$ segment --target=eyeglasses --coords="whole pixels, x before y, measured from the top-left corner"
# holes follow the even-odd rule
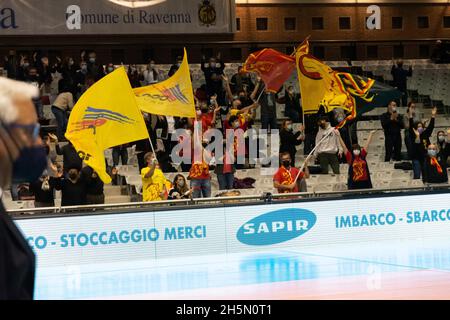
[[[23,129],[26,133],[28,135],[34,140],[35,140],[39,137],[41,125],[38,123],[27,125],[23,125],[14,123],[12,124],[8,124],[9,128],[18,128]]]

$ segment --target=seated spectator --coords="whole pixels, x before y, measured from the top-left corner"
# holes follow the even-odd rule
[[[440,154],[443,159],[443,161],[447,163],[449,155],[450,155],[450,130],[448,130],[446,135],[445,131],[438,131],[437,136],[437,143],[438,149]]]
[[[288,152],[280,153],[281,166],[275,174],[273,178],[273,185],[278,191],[278,193],[287,193],[306,192],[306,190],[302,190],[302,180],[309,178],[309,172],[308,168],[307,163],[309,159],[307,157],[304,171],[299,174],[299,173],[299,169],[293,166],[290,154]],[[297,181],[294,183],[298,173],[299,175]]]
[[[287,152],[290,154],[291,159],[295,159],[295,156],[297,151],[296,146],[301,145],[304,139],[304,137],[301,130],[294,133],[293,130],[293,120],[284,120],[282,125],[282,129],[280,131],[280,153]]]
[[[389,162],[393,157],[395,161],[401,161],[401,149],[402,145],[401,134],[401,130],[404,126],[403,116],[397,112],[397,104],[395,101],[391,101],[388,106],[388,111],[380,116],[381,124],[384,131],[385,141],[385,162]]]
[[[316,138],[315,144],[317,147],[314,153],[314,155],[319,161],[322,172],[322,174],[328,174],[329,166],[331,166],[334,174],[339,174],[340,172],[338,154],[340,158],[343,154],[343,150],[339,140],[339,136],[337,135],[335,130],[330,124],[327,116],[321,116],[318,121],[319,129]],[[321,141],[320,146],[318,143]]]
[[[413,179],[420,179],[423,165],[425,149],[430,145],[430,138],[434,129],[435,121],[435,117],[437,112],[437,108],[435,106],[432,110],[432,114],[431,119],[429,124],[425,129],[424,123],[420,122],[414,123],[412,113],[409,114],[409,134],[411,137],[415,137],[415,131],[419,132],[419,140],[412,145],[411,156],[413,167]],[[423,146],[423,147],[418,144],[419,141]]]
[[[352,151],[349,151],[341,136],[340,135],[338,130],[335,131],[339,137],[340,143],[342,147],[349,166],[348,176],[348,180],[347,184],[349,190],[356,189],[372,189],[372,184],[368,164],[366,159],[368,151],[369,146],[372,140],[374,134],[376,130],[370,131],[366,144],[363,148],[357,144],[352,145]]]
[[[438,152],[436,144],[430,144],[427,149],[427,153],[424,160],[423,171],[423,182],[432,184],[437,183],[448,183],[447,164],[442,156]],[[419,132],[415,129],[416,138],[419,139]]]
[[[190,198],[192,193],[192,189],[189,189],[186,180],[184,176],[180,174],[177,174],[174,179],[173,182],[173,186],[171,190],[169,191],[168,198],[170,200],[184,199],[188,199]]]
[[[67,129],[68,121],[68,116],[69,118],[68,112],[71,111],[74,105],[74,99],[73,95],[70,91],[69,87],[64,87],[53,103],[51,110],[55,117],[57,124],[57,136],[60,141],[66,140],[65,139],[64,135]]]
[[[141,171],[143,196],[143,202],[157,201],[165,200],[166,188],[166,179],[157,162],[156,158],[152,152],[145,153],[144,159],[148,167],[144,167]]]
[[[82,178],[86,185],[86,204],[104,204],[105,202],[104,188],[104,184],[97,174],[94,169],[89,166],[85,166],[81,172]]]
[[[61,206],[69,206],[86,205],[87,203],[86,195],[87,193],[85,181],[83,179],[80,174],[80,169],[77,167],[66,167],[68,170],[68,175],[65,179],[62,172],[58,172],[57,177],[51,177],[49,180],[50,187],[62,192],[61,193]]]

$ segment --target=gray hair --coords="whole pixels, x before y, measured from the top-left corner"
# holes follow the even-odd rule
[[[27,83],[0,77],[0,120],[6,123],[10,123],[15,121],[18,116],[18,109],[14,106],[13,101],[16,98],[27,99],[31,99],[35,97],[39,96],[39,92],[38,88],[34,86]]]

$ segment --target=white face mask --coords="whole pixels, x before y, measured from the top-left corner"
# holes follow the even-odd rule
[[[185,182],[182,180],[181,180],[178,182],[178,186],[182,188],[183,186],[184,188]]]
[[[360,150],[355,149],[354,151],[353,149],[353,153],[355,156],[359,156],[360,154]]]
[[[440,142],[444,142],[445,140],[445,136],[440,135],[439,137],[438,135],[438,141]]]
[[[392,112],[396,112],[396,107],[392,107],[391,111],[392,109]]]
[[[292,130],[293,127],[292,124],[289,124],[286,126],[287,130]]]

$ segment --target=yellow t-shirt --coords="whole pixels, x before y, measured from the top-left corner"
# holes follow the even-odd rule
[[[158,201],[162,200],[160,193],[164,190],[163,186],[166,184],[166,179],[163,173],[159,168],[155,168],[155,170],[152,177],[148,178],[145,178],[145,175],[150,171],[150,167],[146,167],[141,170],[142,183],[143,191],[143,202]]]

